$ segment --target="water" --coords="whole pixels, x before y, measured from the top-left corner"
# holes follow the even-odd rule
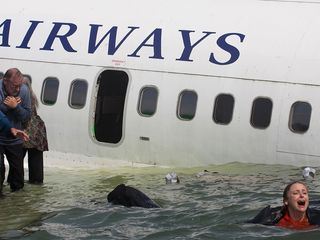
[[[45,185],[39,186],[26,184],[24,190],[16,193],[9,193],[9,185],[4,188],[5,198],[0,199],[0,239],[165,239],[272,239],[320,239],[320,230],[316,229],[311,231],[294,231],[245,223],[245,221],[255,216],[259,210],[269,204],[276,206],[282,204],[282,190],[289,181],[301,179],[301,169],[290,166],[260,165],[233,163],[225,165],[213,166],[206,168],[210,173],[199,178],[195,175],[204,169],[199,168],[183,169],[168,169],[152,167],[148,168],[128,168],[113,170],[104,169],[96,170],[83,170],[45,169]],[[128,208],[121,206],[114,206],[107,203],[106,199],[109,192],[120,183],[136,187],[145,193],[163,208],[158,209]],[[320,182],[317,174],[315,180],[308,182],[311,200],[320,199]],[[180,178],[181,183],[165,185],[164,175],[174,170]]]

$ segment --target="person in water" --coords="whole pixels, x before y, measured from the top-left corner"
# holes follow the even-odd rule
[[[42,184],[44,177],[43,156],[43,152],[48,150],[48,143],[47,138],[46,127],[44,122],[38,114],[37,112],[38,104],[38,100],[35,94],[32,89],[31,82],[31,77],[27,76],[24,76],[23,81],[29,89],[31,97],[31,118],[28,122],[24,123],[25,130],[28,134],[30,138],[29,141],[23,143],[23,152],[24,158],[27,152],[28,154],[29,183],[34,184]]]
[[[109,203],[112,203],[116,205],[122,205],[128,207],[134,207],[153,208],[159,208],[159,205],[152,201],[149,197],[139,190],[129,186],[125,186],[124,184],[120,184],[113,190],[108,194],[107,198]]]
[[[12,127],[12,126],[5,114],[0,111],[0,132],[4,133],[8,135],[13,135],[11,136],[17,137],[23,140],[23,141],[27,141],[29,140],[29,136],[23,131]],[[1,160],[0,165],[0,197],[3,196],[2,191],[3,187],[4,175],[5,173],[4,164]]]
[[[320,226],[320,209],[310,208],[309,205],[309,198],[308,189],[305,183],[299,181],[295,181],[287,185],[284,190],[283,195],[283,206],[272,208],[269,206],[260,211],[258,215],[253,219],[248,222],[252,223],[256,223],[266,225],[273,225],[286,228],[300,230],[313,228],[315,226]]]
[[[29,120],[31,115],[31,107],[30,92],[27,86],[23,82],[23,74],[16,68],[9,68],[0,81],[0,109],[7,117],[14,128],[21,130],[23,129],[23,123]],[[6,133],[0,132],[0,158],[2,169],[2,182],[4,179],[4,156],[9,164],[9,170],[7,180],[10,185],[11,191],[18,191],[24,187],[24,178],[23,155],[23,140],[15,137],[9,136]]]

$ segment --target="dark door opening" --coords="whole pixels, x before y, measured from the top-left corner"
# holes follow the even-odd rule
[[[117,143],[121,140],[123,132],[123,124],[124,106],[126,95],[127,88],[128,84],[128,76],[125,72],[121,71],[111,70],[106,70],[100,74],[97,82],[98,86],[98,91],[96,104],[95,119],[95,125],[94,130],[97,141],[102,142],[113,143]]]

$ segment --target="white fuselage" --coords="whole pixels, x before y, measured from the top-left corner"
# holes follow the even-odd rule
[[[138,163],[184,167],[210,165],[237,161],[255,163],[307,165],[319,165],[320,161],[320,96],[320,1],[201,0],[196,3],[181,0],[152,3],[145,0],[93,1],[56,1],[46,4],[33,0],[23,2],[14,0],[2,7],[0,19],[0,71],[4,72],[13,66],[32,77],[34,90],[41,100],[43,81],[50,76],[60,80],[57,101],[52,105],[47,105],[40,101],[39,114],[46,122],[50,151],[46,153],[47,165],[51,164],[105,166],[112,164]],[[129,79],[124,102],[121,140],[115,143],[101,142],[95,138],[95,118],[99,77],[106,70],[125,72]],[[290,111],[294,102],[307,102],[312,108],[309,129],[303,133],[290,130]],[[262,129],[253,127],[250,122],[253,101],[260,97],[270,99],[272,103],[272,112],[269,126]],[[219,125],[212,120],[215,100],[219,94],[228,94],[234,97],[234,106],[231,123]],[[181,120],[177,115],[179,94],[185,90],[191,90],[197,94],[196,112],[193,120]],[[147,86],[155,87],[158,91],[158,100],[155,114],[149,117],[139,114],[138,108],[141,89]],[[68,103],[71,83],[76,79],[84,80],[89,84],[85,106],[79,109],[71,108]]]

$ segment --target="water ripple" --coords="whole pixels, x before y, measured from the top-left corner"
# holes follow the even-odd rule
[[[305,232],[296,232],[273,227],[269,227],[244,223],[249,219],[256,215],[259,210],[269,204],[275,206],[281,204],[281,199],[283,188],[289,181],[301,178],[299,168],[280,165],[276,166],[233,163],[228,165],[211,166],[208,173],[198,178],[196,174],[203,169],[198,168],[188,169],[169,169],[177,172],[181,180],[180,184],[165,184],[164,177],[169,170],[159,168],[137,169],[124,169],[116,171],[103,170],[71,171],[59,169],[46,169],[46,183],[42,186],[26,185],[24,190],[16,193],[10,193],[7,185],[4,190],[6,197],[0,200],[0,239],[134,239],[262,239],[319,239],[320,233],[318,229]],[[107,195],[114,187],[121,183],[136,187],[145,193],[162,207],[158,209],[129,208],[108,204],[106,200]],[[319,200],[320,184],[317,178],[314,182],[308,182],[311,198]]]

